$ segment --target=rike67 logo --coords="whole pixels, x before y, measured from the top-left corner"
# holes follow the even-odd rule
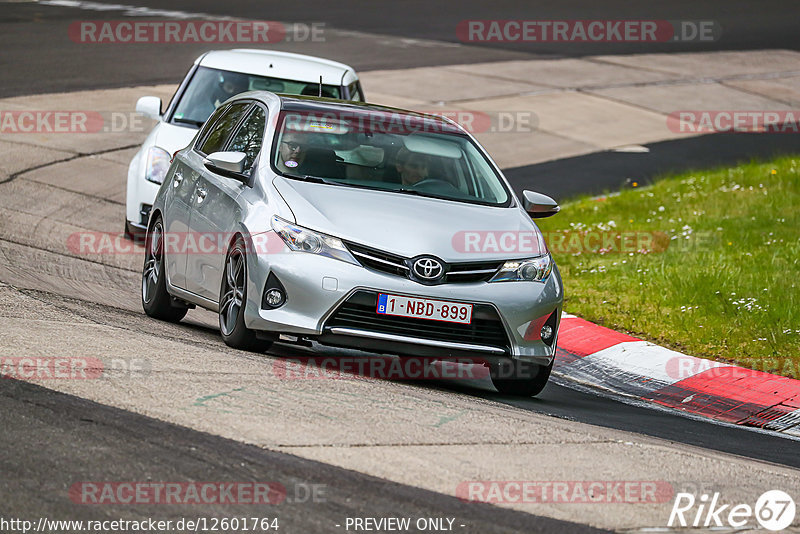
[[[796,510],[795,502],[787,493],[780,490],[771,490],[762,494],[757,500],[754,507],[748,504],[739,504],[733,505],[720,503],[720,495],[717,491],[713,495],[703,494],[699,499],[690,493],[677,492],[668,523],[668,527],[733,527],[738,529],[753,524],[753,518],[763,528],[772,531],[779,531],[788,528],[794,521]]]

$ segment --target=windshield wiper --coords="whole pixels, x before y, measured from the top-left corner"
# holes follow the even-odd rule
[[[419,196],[431,196],[414,189],[402,188],[398,189],[389,189],[388,191],[396,192],[398,193]]]
[[[287,177],[313,183],[330,184],[331,182],[319,177],[308,175],[301,175],[289,173],[283,173],[283,175]]]
[[[181,124],[188,124],[200,127],[204,124],[204,121],[199,121],[191,119],[181,118],[175,118],[174,117],[173,122]]]

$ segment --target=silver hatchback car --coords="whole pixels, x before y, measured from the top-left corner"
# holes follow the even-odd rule
[[[156,198],[149,221],[142,284],[142,303],[148,316],[178,322],[190,307],[199,306],[218,312],[222,338],[232,347],[263,352],[278,338],[437,360],[472,358],[489,366],[494,386],[505,394],[535,395],[543,389],[552,368],[563,300],[563,283],[533,218],[554,215],[560,208],[551,198],[527,190],[518,200],[498,167],[467,131],[445,118],[368,104],[252,92],[228,100],[208,120],[189,146],[176,154]]]

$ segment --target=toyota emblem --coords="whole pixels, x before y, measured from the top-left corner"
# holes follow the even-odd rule
[[[443,266],[438,260],[431,258],[420,258],[415,261],[413,265],[413,272],[419,277],[425,280],[435,280],[441,277],[443,273]]]

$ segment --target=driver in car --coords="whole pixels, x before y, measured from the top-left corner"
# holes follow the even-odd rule
[[[428,169],[429,165],[427,157],[421,154],[412,152],[405,148],[401,148],[397,153],[395,166],[398,173],[404,186],[411,186],[428,178]]]
[[[297,174],[303,166],[306,154],[301,136],[295,133],[288,133],[283,136],[279,149],[279,155],[277,163],[278,169],[282,172],[287,172],[293,174]]]
[[[276,165],[280,172],[295,175],[307,175],[324,178],[343,179],[345,175],[334,150],[326,147],[313,146],[310,139],[304,134],[296,132],[286,132],[281,140]]]
[[[211,96],[212,103],[215,110],[224,102],[230,98],[242,92],[247,91],[247,82],[245,77],[231,73],[226,75],[220,74],[217,86]]]

